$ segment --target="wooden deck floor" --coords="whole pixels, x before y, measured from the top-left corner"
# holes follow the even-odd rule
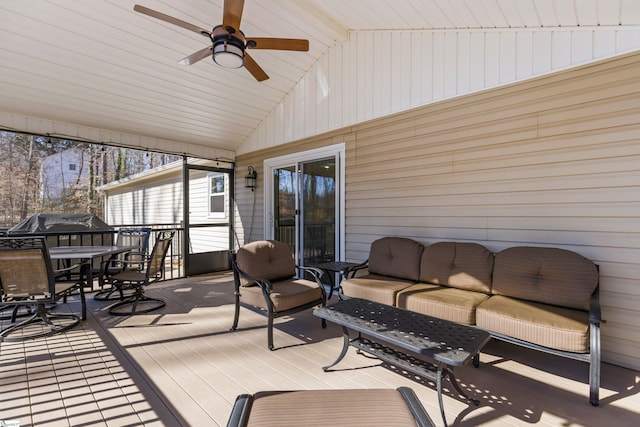
[[[89,300],[89,319],[67,333],[27,342],[0,344],[0,421],[17,420],[20,426],[224,426],[237,394],[266,390],[412,387],[436,423],[442,425],[434,385],[421,379],[403,375],[376,360],[357,355],[353,348],[333,372],[323,372],[321,367],[335,359],[342,345],[341,330],[334,324],[323,330],[318,319],[309,312],[278,320],[275,335],[276,352],[266,349],[265,317],[242,308],[239,331],[228,332],[233,316],[231,275],[222,274],[194,279],[169,281],[148,289],[148,294],[165,298],[167,306],[156,313],[126,318],[112,317],[105,311],[106,303]],[[456,368],[459,384],[482,401],[478,408],[452,393],[452,387],[445,381],[444,403],[449,424],[460,426],[635,426],[640,425],[640,373],[603,363],[600,407],[592,407],[588,402],[587,365],[496,342],[490,342],[481,355],[481,366]],[[77,301],[70,305],[77,310]]]

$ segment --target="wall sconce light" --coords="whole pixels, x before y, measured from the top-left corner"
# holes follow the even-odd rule
[[[251,192],[252,190],[253,192],[256,187],[257,177],[257,173],[253,167],[249,165],[248,169],[248,173],[245,177],[245,187],[247,188],[251,188]]]

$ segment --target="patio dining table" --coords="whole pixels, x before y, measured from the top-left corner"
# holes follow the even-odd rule
[[[49,248],[49,255],[52,260],[60,260],[68,264],[76,259],[87,265],[81,269],[81,279],[86,278],[86,285],[93,285],[93,278],[91,264],[94,259],[106,257],[138,249],[137,245],[101,245],[97,246],[59,246]]]

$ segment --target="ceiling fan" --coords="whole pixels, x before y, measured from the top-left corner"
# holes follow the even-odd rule
[[[173,17],[137,4],[133,7],[135,11],[184,28],[202,35],[210,39],[212,44],[184,58],[178,62],[188,65],[193,64],[211,55],[216,63],[226,68],[239,68],[243,66],[259,81],[263,81],[269,78],[265,72],[245,50],[250,49],[265,49],[276,50],[309,51],[309,40],[301,39],[277,38],[247,38],[240,29],[240,24],[245,0],[224,0],[223,17],[222,24],[216,26],[210,31]]]

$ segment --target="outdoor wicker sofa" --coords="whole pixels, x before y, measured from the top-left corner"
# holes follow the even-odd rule
[[[464,242],[440,242],[426,246],[412,239],[396,237],[386,237],[372,242],[368,261],[351,271],[348,278],[341,283],[343,296],[362,298],[481,328],[489,332],[493,338],[552,354],[589,363],[590,404],[597,406],[599,401],[600,367],[600,332],[601,314],[599,300],[599,274],[597,265],[573,251],[548,247],[511,247],[495,254],[480,244]]]

